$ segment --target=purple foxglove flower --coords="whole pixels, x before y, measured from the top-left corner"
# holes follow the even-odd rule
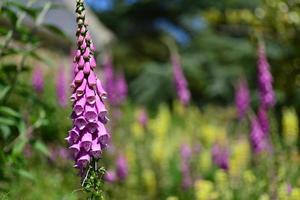
[[[190,92],[188,89],[188,84],[184,75],[181,67],[180,60],[179,56],[175,54],[174,53],[171,57],[172,66],[173,70],[173,74],[175,86],[176,87],[177,95],[179,99],[183,105],[188,105],[190,100]]]
[[[77,50],[74,57],[74,68],[75,75],[71,85],[73,92],[71,96],[71,100],[73,103],[73,111],[71,117],[73,121],[73,127],[71,131],[69,131],[69,136],[66,138],[70,146],[69,149],[72,150],[73,156],[75,160],[75,165],[80,171],[82,176],[91,160],[96,160],[100,158],[102,152],[108,145],[110,136],[105,127],[105,123],[107,122],[107,111],[103,102],[106,93],[103,89],[100,81],[97,77],[94,71],[96,64],[94,56],[94,47],[92,44],[92,40],[88,31],[86,22],[85,21],[84,6],[83,1],[77,1],[76,9],[78,30],[76,34],[77,38]]]
[[[128,167],[126,157],[122,154],[120,154],[117,159],[116,166],[116,173],[119,179],[119,180],[123,181],[127,178],[128,174]]]
[[[141,109],[141,110],[138,116],[138,119],[139,123],[143,126],[141,127],[146,127],[148,122],[148,118],[147,111],[145,109]]]
[[[270,129],[269,124],[268,117],[266,108],[264,106],[260,106],[259,110],[258,111],[258,120],[262,130],[265,136],[267,137],[267,136],[269,132],[269,127]]]
[[[221,145],[216,143],[213,147],[212,150],[212,158],[214,163],[219,167],[224,170],[228,170],[229,168],[229,151],[227,147]]]
[[[268,147],[267,140],[258,120],[255,116],[254,118],[251,119],[251,125],[250,140],[254,153],[259,153],[263,151],[267,150]]]
[[[118,95],[119,99],[118,102],[119,100],[118,104],[121,104],[126,100],[128,89],[127,83],[125,78],[124,73],[118,73],[117,75],[116,73],[115,82],[115,90]]]
[[[239,119],[243,119],[249,108],[250,98],[248,87],[248,85],[245,79],[240,79],[236,88],[235,97],[235,102],[238,113],[238,117]]]
[[[32,84],[37,93],[42,93],[44,89],[44,80],[43,73],[40,66],[36,66],[32,74]]]
[[[56,82],[56,88],[57,98],[58,102],[61,107],[66,107],[67,103],[67,96],[66,83],[67,81],[65,76],[65,72],[63,66],[62,66],[60,70],[58,72]]]
[[[182,182],[182,186],[185,190],[189,188],[193,185],[193,182],[190,170],[190,161],[192,154],[192,150],[187,144],[183,144],[182,146],[181,144],[181,164]]]
[[[106,172],[104,176],[104,180],[110,183],[113,183],[117,181],[117,176],[115,172],[111,170],[110,170]]]
[[[272,84],[273,83],[273,79],[272,75],[270,71],[270,67],[266,57],[265,48],[263,42],[259,42],[258,53],[258,79],[260,98],[261,104],[266,108],[273,107],[275,103],[275,96]]]
[[[104,87],[107,92],[109,101],[112,105],[117,106],[121,105],[125,100],[127,96],[128,89],[125,77],[123,73],[115,73],[113,66],[111,57],[107,54],[108,55],[105,55],[103,64],[105,81]]]
[[[104,70],[103,69],[105,79],[104,88],[107,92],[107,95],[110,103],[113,104],[117,101],[117,97],[115,95],[115,87],[114,72],[113,67],[112,60],[110,55],[106,54],[104,58],[103,64]]]

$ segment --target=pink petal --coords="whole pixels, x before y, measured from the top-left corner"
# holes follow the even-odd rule
[[[80,84],[84,78],[83,70],[82,72],[81,70],[76,74],[75,79],[74,79],[76,84]]]
[[[85,91],[86,93],[87,102],[91,104],[94,104],[96,99],[95,96],[95,91],[88,86],[87,86]]]
[[[83,68],[85,62],[83,56],[80,56],[80,58],[78,64],[78,68],[81,69]]]
[[[78,97],[83,96],[84,92],[86,89],[87,88],[89,87],[86,87],[87,82],[86,79],[83,79],[83,81],[81,85],[77,88],[76,93]]]
[[[95,68],[96,66],[96,62],[94,56],[91,56],[90,60],[89,60],[91,68]]]
[[[94,88],[96,85],[96,79],[97,81],[95,73],[92,71],[91,71],[88,77],[88,83],[90,87]]]
[[[84,117],[80,117],[76,119],[75,122],[75,126],[79,128],[79,130],[82,130],[86,127],[87,123]]]
[[[82,114],[83,113],[86,102],[86,98],[84,97],[82,97],[82,98],[78,100],[75,104],[73,109],[77,116]]]
[[[88,62],[87,61],[84,65],[84,69],[83,70],[84,74],[89,74],[90,72],[90,63]]]
[[[97,120],[97,111],[94,105],[89,105],[88,103],[85,107],[85,111],[84,116],[88,122],[92,122]]]

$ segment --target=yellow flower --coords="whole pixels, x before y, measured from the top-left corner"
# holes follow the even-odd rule
[[[299,187],[297,188],[293,188],[292,191],[291,195],[289,200],[299,200],[300,198],[300,188]]]
[[[288,193],[288,184],[286,183],[282,183],[284,184],[279,185],[278,192],[278,199],[281,200],[289,200],[290,198],[290,197]]]
[[[165,138],[166,135],[169,129],[169,128],[171,121],[171,115],[169,110],[167,106],[163,105],[161,105],[159,109],[158,116],[154,119],[150,121],[149,126],[150,130],[152,131],[154,136],[163,139],[161,138]]]
[[[227,185],[228,181],[228,178],[227,173],[223,172],[225,171],[220,169],[216,171],[215,176],[215,181],[218,186],[222,188]]]
[[[126,149],[126,156],[128,164],[132,170],[132,168],[135,168],[136,164],[136,158],[135,147],[133,145],[129,145]]]
[[[230,160],[229,171],[232,176],[237,176],[246,168],[249,161],[250,153],[250,147],[249,143],[245,140],[240,140],[242,141],[239,141],[235,144],[232,145],[232,152]]]
[[[147,190],[151,196],[154,196],[156,192],[156,187],[157,185],[155,175],[153,171],[149,169],[145,169],[142,174],[143,174],[144,183],[147,189]]]
[[[195,189],[196,199],[199,200],[209,200],[216,199],[218,196],[216,192],[214,190],[214,186],[212,182],[207,180],[197,180],[195,183]]]
[[[246,170],[243,174],[243,178],[246,184],[249,185],[247,184],[252,184],[256,181],[256,177],[255,176],[251,170]]]
[[[166,200],[178,200],[178,197],[174,196],[170,196],[169,198],[168,196]]]
[[[164,141],[157,141],[152,144],[152,157],[154,160],[155,161],[161,165],[166,159],[166,147],[163,142]]]
[[[131,131],[133,134],[134,138],[136,138],[138,140],[142,139],[144,136],[144,130],[142,126],[137,122],[139,121],[134,121],[136,122],[132,123],[131,127]]]
[[[212,167],[212,165],[211,152],[208,150],[203,150],[199,156],[199,164],[200,170],[204,173],[208,172]]]
[[[298,133],[298,120],[297,115],[295,109],[291,108],[285,108],[283,111],[283,116],[282,120],[283,132],[284,138],[287,144],[291,145],[295,143],[297,141]]]
[[[200,138],[201,136],[201,141],[207,146],[212,146],[214,142],[215,142],[217,137],[219,137],[219,133],[221,135],[223,134],[222,130],[218,130],[218,128],[217,127],[213,125],[208,123],[208,124],[203,125],[201,128],[201,133]]]
[[[259,199],[260,200],[269,200],[270,199],[268,194],[262,194]]]

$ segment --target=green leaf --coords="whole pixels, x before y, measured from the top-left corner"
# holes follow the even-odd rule
[[[25,178],[32,180],[34,180],[34,175],[27,171],[22,169],[19,169],[18,172],[19,175]]]
[[[17,121],[14,119],[10,118],[6,118],[0,117],[0,125],[17,126],[15,125],[17,125]]]
[[[11,130],[10,130],[9,126],[5,125],[1,125],[0,127],[0,131],[4,139],[7,139],[10,134],[11,134]]]
[[[17,137],[16,142],[13,148],[12,155],[16,156],[22,153],[23,150],[25,146],[28,141],[28,138],[26,136],[26,126],[24,121],[20,121],[17,127],[19,132],[19,136]]]
[[[35,22],[37,26],[41,25],[44,20],[45,17],[47,13],[51,7],[52,3],[51,2],[47,2],[44,6],[42,10],[39,14],[36,19],[36,22]]]
[[[2,10],[3,13],[5,13],[3,14],[7,16],[13,26],[15,26],[17,22],[18,17],[17,17],[16,13],[6,6],[4,6]]]
[[[17,8],[21,11],[25,13],[31,17],[33,18],[37,18],[36,17],[41,10],[41,8],[30,8],[23,4],[15,1],[11,1],[7,3],[7,4]]]
[[[36,141],[33,145],[34,148],[39,152],[47,156],[51,155],[50,154],[49,151],[47,147],[44,143],[40,141]]]
[[[19,113],[11,108],[9,107],[4,106],[0,106],[0,114],[2,114],[14,117],[19,118],[21,117],[20,113]]]
[[[0,101],[4,100],[3,99],[9,91],[11,87],[12,86],[6,86],[2,88],[1,87],[0,94]]]

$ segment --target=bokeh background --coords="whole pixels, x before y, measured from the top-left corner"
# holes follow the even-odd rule
[[[104,191],[106,199],[164,199],[168,200],[259,199],[300,200],[300,149],[299,126],[300,102],[300,0],[221,0],[217,1],[205,0],[86,0],[89,28],[97,50],[97,74],[104,83],[108,83],[109,97],[106,102],[110,118],[108,128],[111,135],[111,145],[98,164],[106,168]],[[71,103],[68,98],[71,92],[69,85],[73,76],[72,64],[76,42],[75,0],[0,0],[0,199],[44,200],[63,199],[83,199],[87,196],[80,185],[80,180],[64,140],[71,126]],[[265,110],[263,123],[260,118],[261,101],[260,96],[259,68],[260,58],[259,47],[265,47],[265,57],[270,66],[275,103]],[[182,102],[180,92],[174,82],[174,65],[179,65],[187,82],[187,88],[191,95],[189,102]],[[239,106],[246,107],[243,115],[239,117]],[[108,70],[113,71],[113,80],[109,80]],[[239,93],[242,97],[242,106],[237,101]],[[270,126],[268,131],[264,131],[264,125]],[[262,142],[264,147],[257,151]],[[259,136],[263,131],[266,136]]]

